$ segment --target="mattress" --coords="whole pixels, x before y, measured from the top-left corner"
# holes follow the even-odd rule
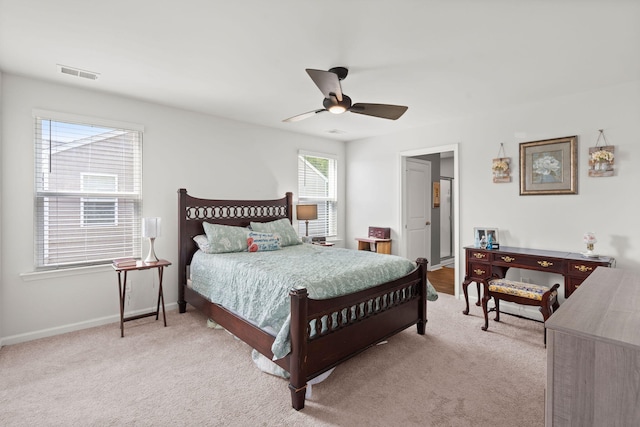
[[[283,357],[290,352],[289,332],[290,316],[290,304],[289,291],[293,289],[306,288],[311,299],[327,299],[355,292],[405,276],[415,268],[415,263],[405,258],[362,251],[306,244],[283,247],[279,250],[260,252],[242,252],[218,254],[206,254],[200,250],[195,253],[190,266],[192,289],[211,301],[220,305],[267,331],[275,332],[276,337],[272,349],[275,359]],[[434,289],[428,284],[431,300],[437,295]]]

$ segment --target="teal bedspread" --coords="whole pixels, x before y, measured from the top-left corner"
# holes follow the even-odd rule
[[[192,288],[210,301],[221,305],[255,324],[255,325],[276,335],[272,349],[275,359],[283,357],[290,352],[289,334],[290,314],[289,290],[296,288],[306,288],[311,299],[326,299],[359,291],[406,275],[415,268],[415,263],[401,257],[370,252],[303,244],[283,248],[275,251],[249,253],[245,252],[218,254],[206,254],[200,251],[195,252],[191,265]],[[431,301],[438,297],[435,291],[428,283]]]

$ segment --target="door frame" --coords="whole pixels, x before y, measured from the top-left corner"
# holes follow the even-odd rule
[[[457,299],[460,297],[460,289],[462,267],[461,263],[463,258],[460,255],[460,216],[459,165],[458,152],[459,144],[452,144],[411,150],[399,152],[398,160],[400,175],[399,183],[401,187],[398,192],[399,196],[398,204],[399,210],[399,223],[397,229],[400,235],[399,256],[406,256],[408,249],[405,229],[406,221],[406,162],[407,158],[431,154],[435,154],[445,152],[453,152],[454,163],[453,196],[454,210],[453,208],[454,222],[453,220],[454,232],[453,250],[455,270],[455,281],[454,292]]]

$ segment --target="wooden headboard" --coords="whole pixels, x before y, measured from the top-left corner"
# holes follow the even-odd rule
[[[282,199],[266,200],[216,200],[196,198],[188,195],[186,189],[179,189],[179,289],[186,285],[187,275],[187,267],[197,249],[192,237],[205,233],[202,225],[204,221],[212,223],[234,226],[247,226],[252,222],[267,222],[287,217],[292,222],[293,202],[293,194],[289,191]]]

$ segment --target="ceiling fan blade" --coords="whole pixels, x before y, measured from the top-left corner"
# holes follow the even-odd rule
[[[393,120],[400,118],[405,113],[408,108],[407,106],[403,106],[384,104],[356,103],[348,110],[351,112],[366,115],[382,118]]]
[[[327,111],[326,109],[317,109],[319,110],[315,110],[300,114],[283,120],[283,122],[294,122],[302,120],[322,112]]]
[[[342,92],[339,78],[336,73],[329,71],[310,69],[305,70],[323,94],[325,98],[329,98],[331,94],[335,95],[338,101],[342,101]]]

